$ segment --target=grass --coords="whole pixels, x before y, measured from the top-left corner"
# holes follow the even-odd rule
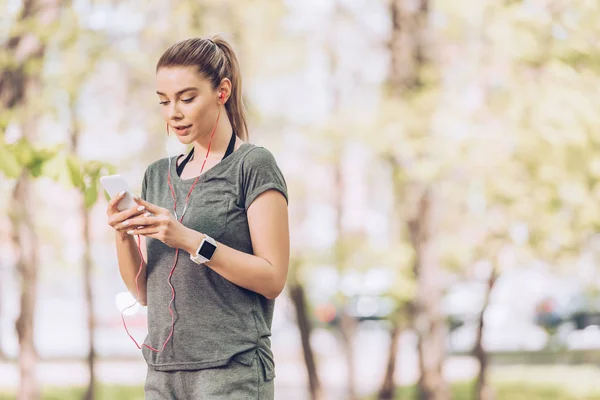
[[[517,383],[504,382],[493,385],[499,400],[600,400],[600,391],[596,394],[577,394],[569,392],[559,385],[545,384]],[[144,395],[142,386],[137,387],[98,385],[97,400],[144,400]],[[55,387],[44,387],[42,400],[81,400],[85,388],[73,387],[62,388]],[[472,383],[467,383],[452,384],[452,398],[456,400],[473,400]],[[415,387],[398,387],[396,400],[416,399]],[[11,400],[15,398],[13,393],[0,392],[0,400]],[[364,400],[375,400],[376,396],[369,396]]]
[[[496,400],[600,400],[600,392],[593,394],[576,394],[566,390],[559,385],[543,384],[535,384],[515,382],[504,382],[495,384],[493,386],[496,396]],[[465,383],[451,384],[452,395],[452,399],[457,400],[474,400],[473,391],[473,383]],[[416,399],[416,389],[413,385],[409,387],[401,387],[397,389],[395,399],[400,400]],[[375,400],[376,396],[372,395],[364,400]]]
[[[492,386],[496,394],[496,400],[600,400],[600,367],[593,365],[559,365],[549,366],[513,365],[511,366],[494,366],[490,371]],[[98,384],[96,400],[144,400],[143,386],[121,386]],[[84,393],[84,387],[67,387],[45,386],[42,393],[42,400],[80,400]],[[452,383],[452,400],[473,400],[473,382]],[[416,399],[416,390],[414,386],[398,387],[396,400],[409,400]],[[11,400],[15,398],[14,391],[0,388],[0,400]],[[375,395],[368,396],[363,400],[375,400]],[[283,396],[281,400],[285,400],[285,394]]]
[[[96,400],[113,400],[117,399],[122,400],[144,400],[144,393],[142,385],[133,387],[128,386],[102,385],[98,385]],[[81,400],[86,389],[82,387],[56,387],[46,386],[42,392],[42,400]],[[6,392],[0,392],[0,400],[13,400],[16,395]]]

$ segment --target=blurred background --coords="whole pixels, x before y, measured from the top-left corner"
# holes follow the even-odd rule
[[[105,220],[106,201],[98,176],[120,172],[138,194],[146,166],[169,153],[154,82],[156,60],[169,45],[186,38],[220,33],[235,46],[242,68],[246,103],[250,113],[250,141],[274,152],[289,188],[292,253],[287,288],[277,300],[272,339],[277,371],[276,399],[298,399],[600,399],[600,112],[600,3],[595,0],[180,0],[147,2],[138,0],[0,0],[0,399],[142,399],[146,368],[142,356],[122,327],[120,310],[133,302],[119,276],[112,232]],[[125,311],[132,334],[141,341],[146,333],[146,308],[137,306]]]

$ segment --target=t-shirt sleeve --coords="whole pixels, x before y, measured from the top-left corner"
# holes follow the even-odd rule
[[[287,186],[283,175],[270,151],[262,147],[256,147],[249,151],[243,161],[241,175],[244,198],[245,209],[247,210],[254,200],[261,194],[271,189],[274,189],[282,193],[285,198],[286,202],[288,202]]]
[[[148,174],[148,169],[147,169],[144,174],[141,190],[140,197],[142,199],[145,201],[147,201],[147,187],[148,183],[147,183],[149,172]]]

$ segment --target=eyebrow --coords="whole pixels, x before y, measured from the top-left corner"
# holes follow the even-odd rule
[[[178,96],[188,91],[194,90],[198,90],[198,88],[194,87],[188,87],[186,88],[181,90],[176,93],[175,95]],[[159,95],[166,96],[165,94],[158,91],[156,93]]]

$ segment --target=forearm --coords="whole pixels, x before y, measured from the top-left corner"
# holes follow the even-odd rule
[[[141,259],[135,237],[131,235],[122,235],[116,231],[115,238],[119,268],[122,279],[129,291],[143,307],[147,304],[146,275],[146,263],[144,262],[138,279],[139,295],[136,286],[136,277],[140,268]]]
[[[254,255],[242,252],[218,242],[217,248],[211,260],[206,265],[226,279],[235,284],[258,293],[269,299],[274,299],[280,294],[283,289],[285,281],[278,273],[278,269],[265,259]],[[195,252],[205,235],[190,229],[186,238],[186,242],[184,250],[191,254]]]

